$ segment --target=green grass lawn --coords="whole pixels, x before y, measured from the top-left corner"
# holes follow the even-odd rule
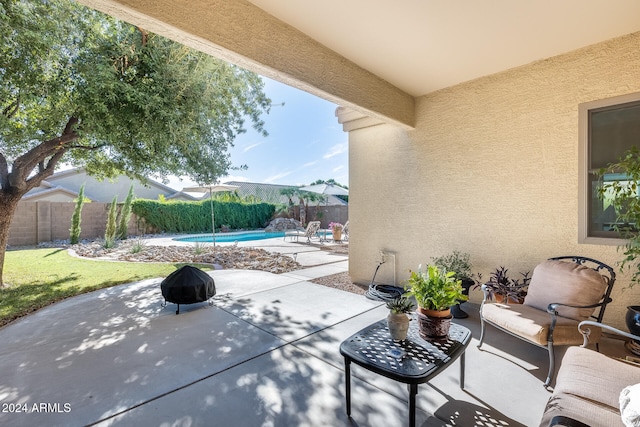
[[[69,255],[66,250],[57,248],[6,251],[3,277],[5,287],[0,290],[0,327],[20,317],[65,298],[99,289],[149,278],[164,277],[185,264],[115,262],[80,259]],[[206,270],[207,267],[196,265]]]

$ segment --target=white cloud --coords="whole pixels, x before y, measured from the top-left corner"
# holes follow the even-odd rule
[[[260,145],[264,143],[262,142],[258,142],[244,147],[242,151],[246,153],[247,152]]]
[[[263,181],[266,183],[273,183],[278,180],[292,174],[292,171],[286,171],[288,172],[283,172],[267,178]]]
[[[338,166],[332,169],[332,173],[333,171],[334,173],[339,171],[343,169],[344,169],[344,165],[339,165],[341,166]]]
[[[337,144],[332,147],[331,148],[323,157],[325,160],[343,153],[347,152],[348,148],[348,144],[347,143],[343,143],[341,144]]]

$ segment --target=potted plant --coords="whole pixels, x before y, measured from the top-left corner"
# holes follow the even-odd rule
[[[444,337],[448,335],[450,324],[452,317],[450,307],[456,304],[459,300],[463,301],[468,298],[463,292],[461,281],[455,278],[455,272],[442,270],[435,265],[428,265],[424,272],[420,265],[417,271],[412,271],[410,277],[405,283],[406,296],[414,296],[418,305],[417,313],[418,319],[419,333],[424,339]]]
[[[463,291],[464,295],[468,296],[469,290],[475,283],[470,260],[470,254],[455,250],[447,255],[432,258],[434,264],[441,269],[448,271],[452,271],[455,273],[454,277],[462,282]],[[467,318],[468,314],[462,310],[460,306],[463,301],[459,301],[451,307],[451,313],[454,318]]]
[[[333,236],[333,240],[336,241],[342,241],[341,237],[343,228],[342,224],[338,222],[333,222],[329,223],[329,229],[331,229]]]
[[[612,227],[625,242],[617,248],[623,253],[622,260],[618,263],[621,272],[627,270],[631,275],[629,286],[631,288],[640,282],[640,199],[638,195],[638,187],[640,183],[640,149],[634,146],[626,152],[619,162],[610,164],[598,171],[599,184],[597,188],[597,196],[605,203],[610,204],[615,213],[615,221]],[[634,334],[640,331],[640,305],[627,306],[627,311],[625,319],[629,331]],[[607,175],[613,176],[612,180],[606,180]]]
[[[413,301],[405,297],[401,296],[387,302],[386,305],[390,312],[387,318],[388,327],[393,340],[404,340],[407,336],[409,325],[409,319],[406,313],[408,313],[413,309],[414,305]]]
[[[483,290],[486,290],[486,295],[488,300],[495,298],[497,303],[522,303],[526,295],[528,286],[530,281],[529,272],[521,273],[522,278],[516,280],[508,276],[508,269],[502,266],[493,271],[488,282],[484,283]]]

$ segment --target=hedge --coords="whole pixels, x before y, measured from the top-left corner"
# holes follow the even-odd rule
[[[190,202],[184,201],[163,201],[140,199],[132,201],[132,210],[139,219],[143,219],[147,226],[150,226],[161,232],[192,233],[211,232],[211,209],[210,200]],[[214,200],[213,205],[215,216],[215,226],[217,230],[223,224],[232,229],[254,229],[266,227],[274,214],[276,208],[274,204],[264,203],[247,204],[236,202],[222,202]]]

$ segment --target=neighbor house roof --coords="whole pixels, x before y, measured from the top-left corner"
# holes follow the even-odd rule
[[[161,195],[167,199],[182,200],[197,200],[193,196],[176,190],[152,179],[148,179],[146,183],[122,175],[110,180],[99,180],[91,176],[82,168],[74,168],[55,173],[37,187],[29,191],[21,200],[26,201],[40,201],[44,200],[55,201],[71,201],[77,197],[81,186],[85,185],[84,197],[97,202],[111,202],[115,195],[120,203],[125,199],[132,184],[136,198],[149,199],[157,199]]]

